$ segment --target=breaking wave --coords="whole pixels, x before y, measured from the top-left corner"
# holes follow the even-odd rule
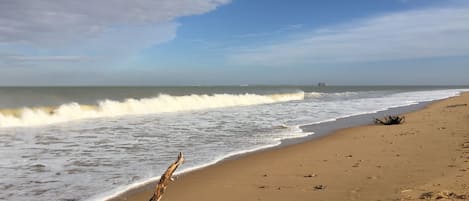
[[[239,106],[244,106],[282,102],[304,99],[304,92],[298,92],[296,93],[274,94],[269,95],[247,94],[229,94],[197,95],[174,96],[163,94],[158,95],[157,97],[137,99],[127,99],[123,101],[105,100],[99,101],[97,105],[81,105],[77,103],[71,103],[65,104],[55,107],[44,107],[13,109],[0,109],[0,127],[36,126],[70,121],[83,119],[109,117],[129,115],[137,115],[176,112]]]

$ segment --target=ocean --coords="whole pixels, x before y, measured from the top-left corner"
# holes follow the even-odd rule
[[[301,126],[334,121],[339,118],[363,114],[369,114],[397,107],[417,104],[458,95],[461,91],[468,91],[467,87],[365,86],[342,87],[338,86],[317,87],[313,86],[205,86],[182,87],[0,87],[0,200],[51,200],[104,200],[131,188],[156,180],[181,151],[186,159],[179,172],[189,171],[212,164],[231,156],[279,145],[283,140],[314,135],[314,132],[303,132]]]

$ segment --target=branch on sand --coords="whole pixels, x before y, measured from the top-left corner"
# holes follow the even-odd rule
[[[167,186],[171,181],[175,181],[174,180],[172,177],[172,175],[179,166],[183,163],[184,159],[182,152],[180,152],[177,159],[174,163],[170,165],[163,175],[161,177],[158,184],[157,185],[155,191],[153,195],[150,199],[149,201],[160,201]]]
[[[446,106],[448,108],[459,107],[463,107],[468,105],[466,104],[455,104]]]
[[[403,123],[405,121],[405,117],[403,115],[402,117],[398,116],[389,116],[382,119],[380,119],[376,118],[375,121],[376,124],[389,125],[394,125]]]

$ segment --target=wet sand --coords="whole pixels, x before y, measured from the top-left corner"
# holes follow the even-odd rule
[[[420,200],[424,199],[455,200],[469,200],[469,147],[469,93],[465,93],[460,96],[447,99],[433,103],[421,110],[405,114],[406,120],[404,124],[391,126],[375,125],[362,126],[344,129],[323,137],[293,145],[252,153],[181,175],[170,184],[162,200],[171,201],[222,201],[241,200],[248,201],[267,200],[271,201],[320,200],[328,201],[361,200]],[[151,184],[121,195],[113,200],[124,200],[147,201],[151,196],[155,184]]]

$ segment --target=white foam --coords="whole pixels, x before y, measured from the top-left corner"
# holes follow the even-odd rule
[[[305,97],[309,98],[313,98],[330,97],[339,97],[337,98],[344,97],[348,97],[353,96],[358,94],[358,92],[355,92],[348,91],[344,92],[340,92],[330,93],[312,92],[309,92],[305,93]]]
[[[261,146],[258,146],[248,149],[230,152],[230,153],[223,155],[209,162],[200,165],[187,168],[175,172],[174,175],[178,175],[196,170],[213,165],[225,159],[236,156],[274,147],[275,147],[281,144],[282,140],[296,138],[305,137],[314,134],[314,132],[303,132],[299,125],[292,126],[285,126],[290,129],[286,133],[285,137],[281,138],[276,138],[274,143],[269,144]],[[162,176],[152,177],[147,179],[136,182],[126,186],[122,186],[111,191],[100,194],[87,199],[87,201],[104,201],[112,199],[117,197],[130,190],[138,188],[159,180]]]
[[[307,92],[309,93],[305,93],[305,96],[309,98],[316,98],[321,97],[325,94],[324,93],[314,92]]]
[[[246,94],[240,94],[236,95],[232,94],[198,95],[176,96],[162,94],[156,97],[139,99],[128,99],[124,101],[103,100],[99,102],[97,106],[84,106],[77,103],[70,103],[59,106],[55,108],[46,109],[42,108],[24,108],[16,111],[17,115],[0,113],[0,127],[36,126],[70,121],[82,119],[109,117],[128,115],[137,115],[184,111],[208,109],[239,106],[244,106],[282,102],[304,99],[304,92],[298,92],[296,93],[274,94],[268,95]]]

